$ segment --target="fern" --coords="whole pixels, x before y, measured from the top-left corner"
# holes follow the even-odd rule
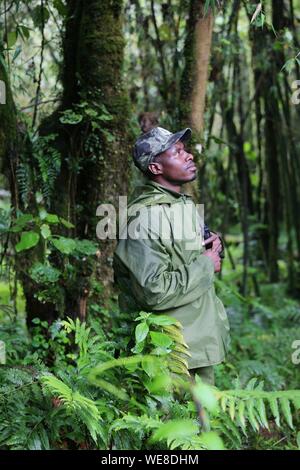
[[[105,372],[120,366],[124,367],[129,368],[133,366],[134,368],[143,362],[145,362],[152,365],[159,361],[159,359],[149,355],[138,355],[140,356],[122,357],[117,359],[113,359],[100,364],[96,367],[91,370],[88,378],[91,383],[94,384],[108,392],[112,394],[119,399],[126,401],[128,401],[129,397],[125,389],[118,386],[99,377]]]
[[[183,450],[223,450],[224,448],[223,443],[220,437],[214,432],[207,432],[197,435],[179,439],[177,438],[173,439],[171,438],[167,439],[167,445],[170,450],[178,449]]]
[[[46,202],[50,207],[50,200],[54,190],[54,186],[56,179],[59,174],[61,165],[61,157],[60,153],[51,143],[56,139],[57,135],[55,134],[51,134],[46,136],[40,136],[35,140],[33,140],[33,154],[36,160],[37,160],[39,173],[38,175],[39,179],[40,188]]]
[[[86,426],[89,431],[91,436],[96,443],[99,435],[105,443],[106,439],[104,430],[100,423],[102,420],[98,409],[94,401],[84,396],[77,391],[74,391],[62,381],[51,375],[46,375],[40,379],[45,391],[47,391],[57,399],[58,399],[60,404],[66,409],[69,414],[77,416],[80,421]]]
[[[177,322],[173,325],[162,325],[162,331],[166,334],[172,339],[173,343],[172,351],[168,356],[168,366],[170,371],[176,374],[185,376],[189,376],[188,366],[188,362],[186,358],[191,356],[188,350],[188,347],[184,340],[182,332],[181,323]]]
[[[269,429],[269,415],[274,419],[277,426],[281,428],[283,420],[287,423],[290,428],[294,430],[293,419],[293,410],[298,411],[300,407],[300,390],[272,391],[267,391],[263,390],[263,382],[256,384],[257,379],[250,379],[246,389],[241,389],[222,391],[217,391],[216,394],[220,402],[223,412],[228,414],[233,422],[238,424],[246,435],[246,430],[248,423],[256,433],[261,427]]]
[[[32,184],[32,177],[30,168],[28,164],[21,162],[17,165],[16,171],[16,175],[18,186],[20,196],[22,201],[23,201],[25,208],[27,207],[28,203],[28,197],[31,190]]]
[[[3,449],[35,449],[49,449],[49,442],[45,428],[46,425],[45,420],[51,410],[48,403],[43,400],[42,392],[38,382],[39,372],[26,367],[14,368],[7,368],[3,366],[0,369],[0,414],[1,418],[0,423],[0,447]]]
[[[88,375],[90,369],[98,363],[104,360],[112,360],[112,355],[105,350],[105,349],[109,342],[104,341],[105,338],[103,334],[101,335],[95,334],[91,327],[88,327],[85,322],[81,322],[78,318],[74,321],[69,317],[65,320],[61,321],[61,325],[63,326],[67,333],[74,333],[75,339],[75,343],[78,347],[79,351],[79,356],[77,359],[77,366],[80,372],[84,373],[85,368]]]
[[[211,420],[211,428],[217,431],[224,437],[226,437],[226,443],[232,448],[237,450],[242,448],[242,436],[238,425],[232,420],[228,414],[224,413],[219,413],[217,417]]]
[[[260,378],[266,382],[273,389],[281,389],[284,387],[285,381],[283,377],[279,372],[281,368],[278,364],[274,365],[269,363],[270,364],[265,364],[257,360],[243,360],[239,368],[239,373],[241,381],[245,384],[252,377],[256,377]]]
[[[187,345],[184,340],[182,332],[182,327],[179,321],[167,315],[159,315],[141,311],[135,321],[142,321],[135,327],[136,346],[132,350],[133,352],[138,353],[142,352],[147,344],[147,352],[155,356],[165,356],[167,361],[167,368],[176,376],[189,376],[187,357],[190,356]],[[156,342],[153,337],[157,331],[162,338],[161,348],[160,346],[160,341]]]
[[[141,435],[144,435],[149,432],[159,428],[162,423],[159,419],[152,418],[146,415],[139,416],[128,414],[121,417],[123,418],[118,419],[112,424],[110,428],[110,432],[114,432],[126,429]]]
[[[185,450],[202,450],[207,449],[207,445],[205,443],[206,433],[199,435],[197,423],[195,421],[186,419],[164,422],[156,417],[157,418],[152,418],[146,415],[138,416],[128,414],[115,421],[110,428],[110,432],[113,436],[114,433],[126,430],[137,435],[141,441],[149,436],[151,442],[166,442],[168,448],[172,450],[178,448]]]

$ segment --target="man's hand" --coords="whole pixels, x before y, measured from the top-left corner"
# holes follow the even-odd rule
[[[225,257],[225,253],[224,242],[222,239],[222,237],[220,233],[211,231],[211,234],[216,235],[221,244],[221,249],[219,251],[221,259],[223,259]]]
[[[212,232],[210,232],[214,234],[212,235],[208,238],[209,239],[203,240],[202,245],[205,246],[211,243],[212,243],[212,248],[210,249],[219,253],[222,251],[222,243],[220,238],[218,234]],[[208,249],[207,251],[209,251]]]
[[[222,250],[222,244],[220,239],[218,235],[217,234],[213,234],[212,236],[205,240],[203,240],[203,246],[205,246],[210,243],[214,243],[211,249],[206,250],[203,254],[204,255],[210,257],[214,263],[215,268],[215,272],[220,272],[221,268],[221,262],[220,253]]]

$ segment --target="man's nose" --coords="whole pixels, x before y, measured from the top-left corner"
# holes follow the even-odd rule
[[[193,161],[194,160],[194,156],[191,154],[192,153],[186,152],[186,160],[188,161],[192,160]]]

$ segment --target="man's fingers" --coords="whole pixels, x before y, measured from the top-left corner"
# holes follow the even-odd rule
[[[220,244],[215,244],[217,245],[213,245],[213,251],[219,252],[222,251],[222,245]]]
[[[215,241],[218,237],[217,235],[212,235],[212,236],[205,240],[204,239],[202,243],[203,245],[204,246],[205,246],[210,243]]]

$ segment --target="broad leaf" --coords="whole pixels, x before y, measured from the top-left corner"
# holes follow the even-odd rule
[[[17,252],[18,252],[29,249],[35,246],[39,241],[40,237],[38,233],[31,231],[27,231],[29,232],[22,232],[20,242],[16,244],[15,248]]]

